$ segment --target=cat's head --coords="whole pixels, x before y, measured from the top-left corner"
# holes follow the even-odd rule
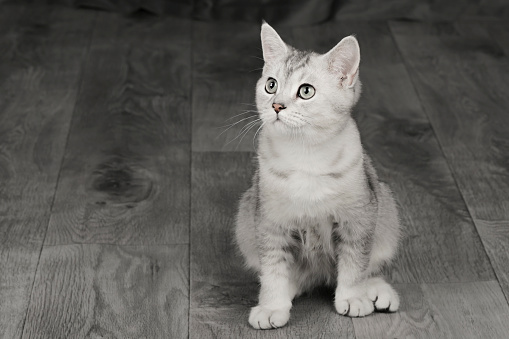
[[[262,76],[257,84],[256,95],[257,107],[265,129],[277,134],[290,136],[299,135],[304,139],[317,140],[325,138],[341,129],[352,109],[359,99],[361,87],[358,77],[359,73],[360,52],[358,43],[355,37],[351,36],[346,37],[327,53],[322,55],[312,52],[305,52],[297,50],[285,43],[273,28],[266,23],[262,23],[261,36],[264,62]]]

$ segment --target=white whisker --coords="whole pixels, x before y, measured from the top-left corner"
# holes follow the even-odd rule
[[[236,115],[229,118],[225,120],[225,122],[229,120],[231,120],[239,116],[250,113],[258,113],[257,111],[251,110],[246,110],[241,113],[237,114]]]
[[[229,127],[227,128],[219,134],[216,138],[220,137],[223,134],[233,127],[241,122],[250,119],[258,117],[256,115],[252,115],[254,116],[247,117],[240,120],[230,125],[223,126],[217,128],[220,128]]]
[[[246,133],[262,119],[257,119],[257,120],[247,123],[241,130],[236,137],[225,144],[225,146],[226,146],[235,140],[239,138],[242,134]]]
[[[241,143],[244,138],[253,127],[257,125],[255,124],[259,122],[257,120],[256,123],[251,125],[246,131],[240,140],[235,148],[235,151]]]
[[[253,138],[253,148],[256,149],[255,144],[255,142],[257,135],[261,129],[265,124],[267,122],[263,122],[260,126],[255,133],[254,137]]]

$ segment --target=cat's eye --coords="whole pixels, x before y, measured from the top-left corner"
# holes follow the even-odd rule
[[[266,83],[265,85],[265,89],[267,93],[272,94],[274,94],[277,90],[278,85],[276,80],[272,78],[269,78]]]
[[[312,86],[308,84],[304,84],[299,87],[298,94],[299,97],[306,100],[311,98],[314,96],[315,92],[315,88]]]

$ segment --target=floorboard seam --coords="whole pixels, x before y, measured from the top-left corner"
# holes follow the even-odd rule
[[[76,243],[54,244],[44,244],[43,247],[48,248],[62,247],[80,245],[90,246],[94,245],[98,246],[125,247],[161,247],[182,246],[187,246],[191,245],[187,242],[181,243],[173,243],[155,244],[151,243],[141,244],[130,244],[108,243],[104,243],[98,242],[86,243],[80,242],[82,243]]]
[[[192,185],[193,157],[193,116],[194,108],[193,110],[194,80],[194,57],[195,35],[195,22],[191,20],[190,25],[191,42],[190,49],[190,93],[189,97],[190,109],[190,115],[189,130],[190,136],[189,159],[189,207],[188,240],[189,244],[188,251],[188,338],[190,338],[191,325],[191,263],[192,265],[191,256],[191,239],[192,234],[191,231],[192,209],[192,191],[193,183]]]
[[[67,134],[61,158],[53,193],[53,197],[49,209],[49,216],[46,222],[46,227],[40,249],[35,270],[29,297],[29,299],[26,311],[21,330],[21,338],[25,337],[25,329],[28,313],[30,309],[35,282],[39,269],[40,261],[45,244],[45,242],[54,204],[56,197],[65,156],[65,150],[66,150],[70,134],[76,106],[83,81],[85,69],[88,62],[92,39],[93,37],[97,20],[97,13],[91,26],[90,35],[87,48],[84,54],[81,67],[73,110],[70,120]],[[52,11],[56,8],[53,6]]]
[[[431,119],[424,105],[420,94],[416,86],[410,71],[410,68],[398,44],[391,26],[391,19],[387,23],[387,24],[392,40],[402,61],[411,84],[419,100],[419,105],[424,113],[429,123],[436,141],[445,160],[455,185],[465,206],[469,216],[474,226],[476,235],[481,242],[483,250],[490,264],[493,275],[495,276],[500,287],[503,291],[500,281],[491,259],[488,253],[483,239],[480,235],[477,224],[470,208],[458,183],[455,173],[445,152],[442,144],[437,134]],[[509,297],[503,292],[507,304],[509,305]]]
[[[26,325],[26,321],[30,304],[34,285],[38,267],[39,266],[39,262],[41,251],[42,253],[43,241],[40,246],[41,249],[39,255],[35,269],[32,282],[32,287],[31,285],[29,299],[28,303],[23,320],[21,328],[20,339],[23,337],[24,330]],[[21,20],[21,18],[25,16],[24,14],[28,11],[27,6],[29,5],[22,5],[23,8],[22,11],[23,14],[19,17],[17,19],[17,25]],[[2,6],[3,6],[7,4],[2,4]],[[48,221],[49,223],[49,218]]]

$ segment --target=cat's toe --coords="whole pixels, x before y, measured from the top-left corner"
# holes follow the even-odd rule
[[[336,310],[339,314],[352,317],[363,317],[368,315],[374,312],[374,307],[372,302],[365,296],[360,297],[352,298],[344,300],[340,300],[335,302]]]
[[[252,307],[249,318],[249,322],[252,327],[256,329],[273,329],[278,328],[284,326],[288,322],[290,315],[289,310],[285,309],[270,309],[260,306]]]
[[[375,307],[377,311],[382,312],[394,312],[398,310],[400,302],[399,297],[396,293],[392,293],[392,291],[385,291],[381,293],[380,293],[376,302],[374,302]]]
[[[369,298],[365,297],[364,297],[360,299],[363,305],[362,310],[359,315],[361,317],[366,316],[372,314],[375,310],[375,308],[373,304]]]
[[[376,310],[380,312],[394,312],[398,310],[400,303],[399,297],[397,293],[389,284],[382,280],[375,283],[368,289],[368,297],[371,299]]]
[[[349,300],[337,300],[335,303],[336,310],[339,314],[343,315],[347,315],[349,313],[350,309],[350,303],[347,301]]]

